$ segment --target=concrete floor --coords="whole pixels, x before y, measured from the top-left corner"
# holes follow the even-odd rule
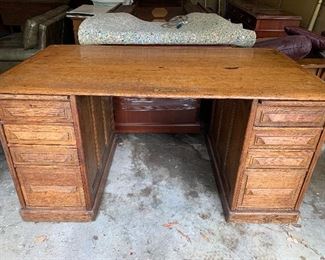
[[[127,135],[120,138],[99,214],[95,222],[87,223],[31,223],[23,222],[18,214],[19,206],[3,155],[0,159],[0,260],[21,259],[68,259],[205,259],[209,260],[216,259],[325,259],[325,152],[319,164],[301,209],[301,220],[297,225],[253,224],[233,224],[225,222],[212,174],[209,159],[202,136],[136,135]]]

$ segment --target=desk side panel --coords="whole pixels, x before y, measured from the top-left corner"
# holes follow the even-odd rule
[[[218,185],[221,185],[225,193],[227,204],[231,205],[235,191],[235,187],[240,163],[247,125],[251,111],[252,101],[240,100],[215,100],[213,105],[212,120],[208,137],[209,139],[210,152],[215,160],[214,166],[216,169],[217,179]]]
[[[82,147],[82,154],[84,165],[88,195],[90,202],[88,209],[93,211],[95,216],[98,208],[102,192],[104,188],[115,147],[114,122],[112,104],[112,97],[100,97],[78,96],[79,97],[74,97],[77,110],[77,118],[79,126],[80,142],[80,147]]]

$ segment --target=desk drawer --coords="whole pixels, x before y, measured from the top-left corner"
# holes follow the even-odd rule
[[[275,169],[273,170],[246,170],[244,184],[245,185],[242,199],[240,205],[242,207],[261,208],[265,209],[272,208],[294,208],[306,174],[306,171],[302,170],[291,170]]]
[[[180,110],[194,110],[200,107],[200,100],[196,99],[179,99],[157,98],[140,98],[126,97],[120,98],[122,97],[115,97],[114,102],[115,106],[122,110],[129,111],[160,111],[173,110],[171,111]]]
[[[27,207],[49,207],[53,208],[72,207],[84,207],[85,205],[84,196],[80,174],[80,169],[76,167],[70,168],[66,167],[64,168],[42,167],[17,167],[16,170],[21,186],[23,194]]]
[[[325,122],[325,107],[309,106],[302,107],[292,106],[270,106],[258,105],[257,112],[255,120],[255,126],[292,126],[301,127],[305,126],[314,127],[323,127]]]
[[[0,116],[1,120],[6,122],[10,121],[15,122],[72,122],[72,118],[70,104],[68,101],[60,101],[38,100],[0,100]]]
[[[252,148],[270,148],[289,149],[293,148],[298,149],[315,149],[319,141],[322,130],[321,128],[275,128],[255,127],[253,130],[250,146]]]
[[[303,151],[274,150],[252,149],[248,153],[246,161],[246,167],[253,169],[272,169],[276,168],[301,169],[308,169],[312,158],[315,152],[307,150]]]
[[[4,125],[4,129],[8,144],[48,144],[75,145],[76,143],[75,135],[73,126],[59,126],[37,125],[20,125],[8,124]]]
[[[9,148],[10,150],[12,159],[15,165],[64,165],[79,166],[79,161],[78,156],[76,148],[60,146],[44,146],[30,145],[28,146],[13,146]]]

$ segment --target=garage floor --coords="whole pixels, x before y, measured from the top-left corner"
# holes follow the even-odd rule
[[[142,259],[260,259],[325,259],[325,152],[313,177],[312,183],[301,208],[301,220],[297,225],[253,224],[237,224],[225,223],[203,137],[186,135],[124,135],[119,141],[99,214],[95,222],[87,223],[23,223],[18,213],[19,206],[3,154],[0,158],[0,260],[23,259],[44,259],[48,260],[55,259]]]

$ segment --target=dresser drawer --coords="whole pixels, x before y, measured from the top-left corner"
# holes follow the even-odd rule
[[[244,192],[240,203],[240,207],[261,208],[265,209],[272,208],[294,208],[306,174],[306,171],[302,170],[291,170],[276,169],[272,170],[246,170],[244,176]]]
[[[7,122],[11,121],[14,122],[72,122],[72,118],[70,104],[68,101],[59,101],[37,100],[0,100],[0,117],[2,121]]]
[[[66,168],[40,167],[17,167],[16,170],[26,204],[27,207],[48,207],[52,208],[73,207],[85,207],[85,202],[80,173],[80,169],[76,167],[72,168],[64,167]]]
[[[295,126],[299,127],[302,126],[319,127],[323,127],[325,122],[325,107],[309,106],[302,107],[290,106],[270,106],[258,105],[257,112],[255,120],[255,126]]]
[[[315,149],[317,145],[321,134],[323,129],[317,128],[275,128],[255,127],[252,133],[252,137],[250,141],[250,148],[270,148],[289,149],[293,148],[300,149]]]
[[[251,149],[248,153],[246,161],[246,168],[265,169],[281,168],[302,169],[308,169],[309,165],[314,154],[314,152],[309,150],[301,151],[276,150],[275,150]]]
[[[76,143],[75,137],[74,130],[73,126],[59,126],[37,125],[21,125],[5,124],[4,129],[8,144],[52,144],[71,145],[75,145]]]
[[[78,166],[79,162],[77,150],[76,148],[59,146],[44,146],[30,145],[28,146],[13,146],[9,148],[11,155],[13,161],[15,165],[55,165]]]

